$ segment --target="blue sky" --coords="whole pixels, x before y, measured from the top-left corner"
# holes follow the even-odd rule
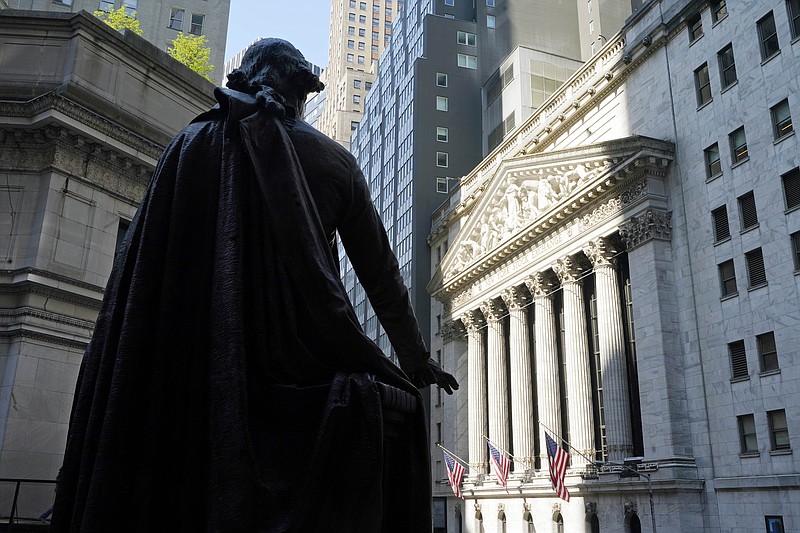
[[[246,47],[254,40],[261,37],[279,37],[292,42],[304,55],[309,61],[323,67],[327,65],[327,48],[328,40],[330,0],[231,0],[230,14],[225,56],[227,60]]]

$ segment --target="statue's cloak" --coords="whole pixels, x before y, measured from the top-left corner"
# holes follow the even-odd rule
[[[270,88],[254,96],[218,88],[218,106],[197,118],[172,141],[159,162],[144,200],[117,255],[95,331],[81,366],[53,515],[53,530],[80,532],[156,531],[217,532],[429,532],[431,528],[429,452],[422,404],[418,391],[363,333],[339,277],[337,260],[331,246],[330,210],[337,202],[319,201],[328,185],[316,183],[313,195],[303,169],[299,152],[315,149],[309,132],[292,140],[296,123]],[[402,423],[387,462],[383,413],[376,379],[415,396],[417,408]],[[397,268],[393,254],[373,257],[375,269]],[[350,161],[325,143],[319,157],[337,154],[333,166]],[[379,248],[350,244],[362,260]],[[409,323],[406,310],[396,310],[400,322]],[[396,300],[388,289],[377,297]],[[378,233],[366,237],[387,244]]]

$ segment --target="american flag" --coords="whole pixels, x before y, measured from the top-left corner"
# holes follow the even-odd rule
[[[443,450],[445,464],[447,469],[448,476],[452,490],[457,497],[463,499],[461,488],[463,477],[465,470],[464,466],[458,461],[453,458],[450,454]]]
[[[499,450],[487,439],[489,450],[495,473],[502,486],[507,489],[506,483],[509,475],[510,467],[510,461],[507,455]]]
[[[551,438],[551,436],[545,432],[547,450],[549,461],[549,470],[552,487],[560,498],[566,501],[570,501],[570,495],[564,483],[564,479],[569,461],[569,454]]]

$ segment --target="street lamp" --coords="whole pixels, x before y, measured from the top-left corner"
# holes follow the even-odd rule
[[[619,472],[619,477],[624,478],[641,477],[646,479],[648,488],[649,501],[651,517],[652,529],[653,533],[657,533],[656,521],[654,511],[654,503],[652,486],[650,474],[639,472],[638,465],[644,459],[641,457],[624,458],[624,463],[596,461],[596,465],[601,465],[620,466],[623,470]]]

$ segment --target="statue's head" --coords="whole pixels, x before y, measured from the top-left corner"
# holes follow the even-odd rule
[[[275,38],[264,38],[254,43],[246,50],[240,66],[228,75],[227,87],[238,91],[254,94],[258,92],[262,86],[268,86],[273,88],[301,113],[307,95],[312,92],[321,92],[325,86],[313,72],[301,52],[287,41]]]

